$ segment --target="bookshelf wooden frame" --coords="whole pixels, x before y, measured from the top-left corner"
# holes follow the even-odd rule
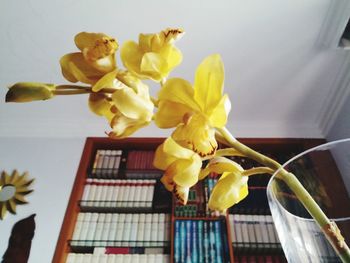
[[[104,138],[88,137],[86,141],[79,166],[73,186],[56,247],[52,263],[65,263],[67,256],[70,251],[69,240],[72,235],[79,210],[78,203],[82,195],[84,188],[84,184],[88,173],[92,166],[93,159],[97,149],[103,149],[110,150],[114,149],[129,150],[137,149],[138,150],[154,150],[163,142],[165,138],[131,138],[119,140],[112,140],[108,138]],[[280,149],[288,150],[290,148],[295,149],[299,152],[316,146],[326,142],[324,139],[303,139],[255,138],[239,138],[241,142],[258,151],[262,151],[266,152],[273,151],[277,151]],[[333,177],[331,182],[344,187],[341,181],[335,181]],[[331,180],[328,178],[322,178],[323,182],[326,184]],[[172,216],[172,222],[171,231],[173,234],[173,227],[174,213]],[[230,232],[227,228],[229,242],[231,242]]]

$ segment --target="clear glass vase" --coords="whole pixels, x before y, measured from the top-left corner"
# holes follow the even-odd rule
[[[306,151],[294,157],[283,165],[284,169],[294,174],[330,219],[336,222],[348,246],[350,242],[350,198],[345,186],[344,181],[350,182],[350,139],[345,139],[324,144]],[[270,180],[267,188],[267,192],[269,204],[276,229],[288,262],[302,263],[309,262],[341,262],[341,261],[317,224],[286,184],[286,183],[274,175]]]

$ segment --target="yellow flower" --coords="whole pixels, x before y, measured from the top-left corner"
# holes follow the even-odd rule
[[[125,42],[121,49],[121,58],[125,67],[132,73],[141,78],[151,79],[158,82],[167,77],[171,70],[181,63],[182,59],[182,53],[172,44],[183,34],[183,30],[179,29],[167,29],[156,34],[139,34],[139,43],[132,41]]]
[[[98,115],[106,117],[114,131],[109,132],[108,135],[113,138],[123,138],[129,136],[139,129],[149,124],[152,119],[154,106],[149,95],[148,86],[144,84],[138,79],[134,77],[129,73],[116,70],[107,74],[98,81],[91,89],[96,92],[104,88],[113,88],[116,90],[111,94],[106,94],[94,93],[89,96],[89,105],[91,110]]]
[[[94,84],[105,74],[112,71],[116,68],[115,53],[118,47],[118,44],[116,40],[102,33],[93,33],[81,32],[75,36],[75,44],[82,52],[71,53],[66,55],[61,58],[60,63],[63,75],[68,81],[74,82],[78,81],[89,84]]]
[[[248,194],[248,176],[243,176],[244,169],[238,164],[226,158],[222,157],[216,157],[211,160],[205,169],[201,170],[200,179],[202,179],[211,172],[214,172],[218,174],[222,174],[214,187],[210,197],[208,205],[211,210],[216,210],[221,212],[225,212],[227,208],[228,208],[244,199]]]
[[[198,177],[201,167],[202,163],[201,159],[197,154],[190,150],[182,147],[178,144],[170,137],[165,140],[163,144],[158,147],[155,154],[154,163],[153,161],[154,166],[162,170],[166,170],[161,180],[165,186],[169,191],[173,191],[179,200],[184,204],[186,204],[188,199],[189,188],[196,184],[198,181]]]
[[[169,79],[160,90],[159,95],[158,111],[155,115],[155,122],[161,128],[166,128],[177,127],[172,136],[179,144],[196,152],[202,157],[214,154],[217,148],[217,143],[215,139],[215,127],[220,128],[224,127],[227,121],[227,117],[231,107],[229,99],[227,95],[222,95],[223,88],[224,74],[223,64],[219,55],[211,55],[204,60],[198,67],[196,72],[194,86],[192,87],[190,83],[183,79],[177,78]]]

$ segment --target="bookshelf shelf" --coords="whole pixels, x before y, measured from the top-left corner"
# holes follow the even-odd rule
[[[285,262],[282,251],[275,234],[265,195],[268,176],[258,176],[249,182],[250,194],[246,200],[230,209],[226,215],[211,214],[206,205],[216,178],[212,176],[200,182],[190,190],[189,200],[187,206],[181,206],[164,187],[159,180],[163,173],[151,166],[155,149],[163,142],[164,138],[132,138],[120,140],[113,140],[106,138],[87,138],[67,208],[53,260],[54,263],[97,262],[123,262],[121,258],[143,262],[176,262],[179,257],[187,256],[186,251],[179,251],[178,243],[188,242],[181,233],[181,224],[187,224],[196,234],[205,224],[207,229],[202,234],[209,233],[209,246],[222,252],[215,254],[221,262]],[[266,153],[281,162],[308,148],[321,144],[325,140],[279,139],[239,139],[244,143],[257,150]],[[253,167],[256,163],[243,159],[234,158],[245,168]],[[198,242],[198,236],[187,234],[194,247],[193,239]],[[200,255],[201,246],[199,244],[194,259]],[[211,242],[217,237],[218,244]],[[203,249],[208,243],[203,242]],[[247,261],[253,258],[257,261]],[[214,255],[208,254],[209,259]],[[142,233],[135,232],[135,228]],[[260,236],[255,235],[260,231]],[[216,236],[218,230],[220,235]]]

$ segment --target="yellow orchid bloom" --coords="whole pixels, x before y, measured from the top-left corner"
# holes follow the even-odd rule
[[[159,82],[168,76],[168,75],[175,67],[181,63],[182,59],[182,54],[174,45],[175,40],[179,39],[183,35],[184,31],[181,29],[167,29],[155,34],[139,34],[139,43],[132,41],[125,42],[121,49],[121,58],[124,65],[130,72],[141,78],[151,79],[155,81]]]
[[[198,177],[201,167],[202,163],[201,159],[197,154],[192,151],[188,149],[184,148],[178,144],[170,137],[169,137],[157,148],[153,164],[157,169],[166,170],[161,180],[165,186],[169,191],[173,191],[177,197],[183,204],[187,204],[189,189],[198,182]]]
[[[248,176],[243,176],[244,169],[238,164],[233,161],[228,159],[224,157],[216,157],[211,160],[208,164],[206,168],[202,170],[199,177],[202,179],[211,172],[214,172],[218,174],[222,174],[214,187],[212,192],[210,196],[208,205],[210,209],[215,210],[222,212],[225,212],[227,208],[228,208],[244,199],[248,194]]]
[[[94,84],[105,74],[112,71],[116,68],[115,53],[118,48],[118,44],[116,40],[102,33],[93,33],[81,32],[75,36],[75,44],[82,52],[71,53],[66,55],[61,58],[60,63],[63,75],[69,82],[76,82],[78,81],[89,84]]]
[[[129,73],[116,70],[107,74],[98,81],[92,88],[93,91],[97,92],[104,88],[112,88],[116,90],[111,94],[106,94],[94,93],[89,96],[89,106],[92,111],[98,115],[106,117],[110,124],[113,130],[107,134],[111,137],[119,139],[129,136],[139,129],[149,124],[152,119],[154,106],[150,98],[149,93],[148,86],[143,83]]]
[[[224,70],[222,61],[219,55],[211,55],[204,60],[198,67],[196,72],[194,86],[185,80],[178,78],[169,79],[163,86],[158,94],[159,98],[158,111],[155,115],[155,121],[159,128],[166,128],[177,127],[172,135],[173,139],[181,145],[194,151],[202,157],[210,156],[214,154],[218,146],[215,137],[215,128],[220,128],[224,127],[227,121],[227,117],[231,107],[230,101],[227,95],[222,95],[224,76]]]
[[[248,194],[248,187],[247,183],[248,179],[248,176],[244,176],[240,173],[230,172],[224,172],[214,187],[209,199],[208,207],[212,210],[216,210],[225,213],[227,208],[228,208],[244,199]]]

